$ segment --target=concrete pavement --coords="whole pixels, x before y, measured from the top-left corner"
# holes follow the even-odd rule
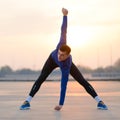
[[[31,103],[31,109],[22,111],[23,110],[19,110],[19,107],[23,102],[27,96],[33,84],[33,82],[0,82],[0,120],[120,120],[120,82],[114,81],[116,82],[108,81],[107,82],[101,81],[96,81],[98,82],[92,81],[90,82],[96,90],[97,91],[99,95],[108,106],[109,110],[99,110],[96,108],[97,104],[95,100],[90,96],[89,96],[83,88],[76,82],[69,81],[68,86],[66,97],[65,104],[61,111],[58,111],[60,112],[54,110],[55,105],[57,105],[59,100],[60,84],[60,82],[46,82],[44,83],[39,91],[33,99]]]

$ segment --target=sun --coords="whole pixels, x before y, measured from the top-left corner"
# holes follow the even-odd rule
[[[76,26],[71,26],[73,27],[69,27],[67,35],[67,44],[72,47],[82,47],[88,44],[90,41],[92,35],[90,29],[87,27],[81,26],[83,27],[79,26],[80,27]]]

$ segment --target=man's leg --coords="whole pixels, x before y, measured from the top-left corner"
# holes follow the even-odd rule
[[[22,110],[31,108],[30,107],[30,103],[32,99],[39,89],[41,85],[46,79],[53,70],[57,67],[59,66],[53,61],[53,60],[51,56],[52,55],[50,55],[45,64],[42,70],[40,75],[36,81],[35,81],[34,85],[33,85],[28,97],[26,99],[22,106],[19,108]]]
[[[53,60],[51,56],[50,56],[46,62],[43,68],[39,77],[35,82],[29,94],[29,95],[33,97],[39,89],[41,85],[46,79],[53,70],[57,67],[59,66],[53,61]]]
[[[84,78],[76,66],[72,63],[70,73],[75,80],[79,82],[78,83],[82,85],[90,95],[94,98],[98,95],[97,94],[94,89]]]
[[[82,85],[89,94],[98,102],[98,106],[96,106],[100,109],[104,109],[104,110],[108,109],[106,105],[102,102],[101,98],[99,97],[94,89],[84,78],[76,66],[72,63],[70,71],[70,73],[75,80],[79,82],[78,83]]]

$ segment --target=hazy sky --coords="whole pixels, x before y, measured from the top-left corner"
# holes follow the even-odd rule
[[[72,49],[73,60],[76,65],[80,64],[81,65],[90,67],[94,69],[94,68],[102,66],[104,67],[113,64],[120,56],[120,0],[61,0],[0,0],[0,66],[8,65],[14,69],[29,68],[38,70],[41,69],[48,56],[52,50],[54,50],[59,40],[60,34],[60,29],[62,20],[62,16],[61,9],[63,6],[69,10],[68,19],[68,30],[67,37],[68,45],[70,45]]]

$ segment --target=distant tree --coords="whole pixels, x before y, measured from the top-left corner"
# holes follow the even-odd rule
[[[98,67],[100,68],[95,69],[93,72],[97,73],[101,73],[105,72],[103,67]]]
[[[15,72],[18,74],[32,74],[36,72],[32,70],[27,68],[22,68],[24,69],[18,70]]]
[[[114,63],[114,67],[116,72],[120,72],[120,58]]]
[[[119,67],[120,69],[120,57],[114,64],[115,67]]]
[[[78,69],[83,73],[91,73],[92,71],[92,69],[91,68],[79,65],[78,64]]]
[[[116,70],[114,66],[106,66],[108,67],[104,68],[104,71],[108,73],[109,72],[115,72]]]
[[[1,66],[0,73],[1,76],[4,75],[13,73],[13,70],[8,66],[3,66],[2,68]]]

